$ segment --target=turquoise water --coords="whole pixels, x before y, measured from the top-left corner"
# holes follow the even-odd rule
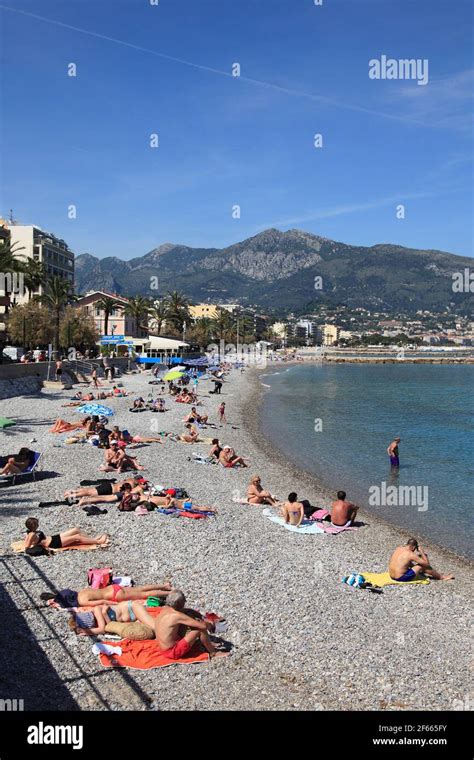
[[[314,475],[325,485],[333,489],[344,489],[351,500],[415,534],[419,533],[446,547],[472,558],[472,513],[474,509],[472,416],[473,408],[474,367],[466,365],[421,365],[401,363],[388,365],[314,364],[280,367],[261,376],[261,382],[267,385],[262,411],[262,431],[286,456]],[[397,476],[391,474],[386,448],[396,435],[401,436],[400,453],[401,466]],[[398,486],[417,486],[408,497]],[[298,484],[288,484],[297,491]],[[298,494],[309,499],[311,494]]]

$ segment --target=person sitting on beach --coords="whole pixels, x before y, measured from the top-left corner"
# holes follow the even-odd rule
[[[335,527],[349,527],[353,526],[359,507],[346,500],[346,492],[342,491],[337,491],[337,500],[333,502],[331,509],[331,524]]]
[[[143,410],[146,408],[144,399],[141,397],[137,397],[139,398],[134,399],[132,407],[128,410],[131,411]]]
[[[397,547],[391,556],[389,562],[389,573],[391,578],[399,582],[406,582],[424,578],[426,576],[432,579],[439,580],[453,580],[455,575],[442,575],[432,567],[426,554],[415,538],[410,538],[406,545]]]
[[[5,464],[0,471],[0,475],[13,475],[21,473],[33,464],[35,456],[35,452],[26,447],[21,447],[18,454],[11,455],[7,455]]]
[[[117,584],[112,584],[100,589],[95,589],[88,587],[77,592],[71,589],[64,589],[60,591],[44,592],[40,595],[41,600],[46,601],[52,600],[58,603],[62,608],[79,607],[97,607],[105,603],[116,604],[127,601],[142,600],[146,599],[151,596],[166,598],[172,589],[169,583],[155,584],[141,586],[123,587]]]
[[[167,595],[163,609],[158,616],[153,617],[145,610],[146,614],[144,622],[154,629],[157,642],[161,655],[172,660],[180,659],[190,652],[198,639],[211,658],[223,656],[227,654],[218,650],[209,638],[209,631],[215,631],[215,625],[209,621],[205,621],[198,611],[185,609],[186,600],[182,591],[174,590]]]
[[[200,415],[197,411],[195,406],[193,406],[190,413],[184,418],[184,422],[188,422],[192,423],[195,422],[202,425],[206,425],[208,422],[208,415]]]
[[[48,536],[39,530],[39,521],[36,517],[31,517],[26,520],[27,535],[25,538],[25,550],[38,545],[42,546],[47,549],[59,549],[79,545],[106,545],[109,537],[105,534],[101,534],[95,538],[93,538],[81,532],[80,528],[75,527],[61,533]]]
[[[272,506],[276,506],[277,502],[269,491],[264,490],[261,484],[261,479],[259,475],[254,475],[251,479],[247,491],[247,501],[252,504],[268,504]]]
[[[126,452],[118,447],[118,442],[112,441],[109,449],[106,449],[104,455],[104,464],[99,467],[99,470],[107,472],[116,472],[121,473],[127,468],[138,470],[145,470],[143,466],[139,465],[136,459],[125,453]]]
[[[280,509],[282,517],[286,523],[299,528],[305,516],[303,503],[297,500],[297,495],[295,492],[291,492],[288,496],[288,500],[281,505]]]
[[[156,398],[149,406],[150,410],[153,412],[157,412],[162,413],[166,411],[164,399],[160,398]]]
[[[212,460],[216,460],[219,462],[219,458],[222,451],[222,447],[220,446],[219,439],[215,438],[213,439],[212,440],[212,444],[211,448],[209,452],[209,456]]]
[[[230,446],[226,445],[227,446],[223,446],[221,453],[219,455],[219,461],[224,467],[228,468],[232,468],[237,466],[246,467],[248,466],[242,456],[238,456],[235,452]]]
[[[124,388],[118,388],[115,384],[112,388],[112,394],[116,397],[124,397],[128,395]]]
[[[185,427],[188,432],[181,435],[178,438],[180,441],[188,443],[193,443],[197,441],[199,437],[199,431],[194,425],[190,423],[185,423]]]

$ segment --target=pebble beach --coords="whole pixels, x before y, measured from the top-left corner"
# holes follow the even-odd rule
[[[469,629],[467,623],[469,562],[425,541],[434,568],[456,574],[454,582],[432,582],[426,586],[387,586],[380,595],[350,588],[340,581],[348,572],[384,572],[393,547],[408,540],[407,533],[378,519],[373,513],[359,511],[362,528],[337,535],[300,535],[285,530],[262,516],[263,507],[237,504],[235,499],[244,497],[250,476],[258,472],[264,487],[282,499],[293,489],[317,506],[328,507],[332,498],[311,476],[297,469],[263,439],[257,422],[263,389],[256,370],[228,374],[220,396],[209,394],[210,382],[199,382],[200,411],[217,424],[217,407],[226,402],[227,425],[202,431],[206,437],[216,437],[250,460],[249,469],[231,469],[190,461],[192,451],[206,456],[209,446],[171,441],[140,445],[134,452],[151,483],[186,489],[195,503],[216,508],[219,515],[203,520],[174,519],[154,511],[144,516],[119,512],[115,505],[106,505],[107,514],[89,517],[77,506],[38,507],[39,502],[55,500],[81,480],[110,476],[97,471],[104,453],[89,444],[65,445],[64,437],[47,433],[57,416],[72,422],[81,419],[73,408],[62,408],[74,392],[50,389],[0,402],[1,412],[18,423],[0,433],[2,456],[27,446],[44,453],[43,472],[36,482],[21,479],[13,486],[0,486],[0,602],[2,609],[0,661],[0,698],[22,699],[27,710],[468,710],[470,690]],[[130,575],[137,585],[166,580],[185,592],[188,606],[222,615],[229,626],[223,638],[232,645],[231,656],[200,664],[146,670],[104,669],[92,651],[93,640],[73,634],[67,626],[67,614],[44,606],[39,593],[56,588],[85,588],[88,568],[109,565],[116,576]],[[32,515],[40,518],[40,527],[48,536],[76,525],[89,534],[109,533],[110,546],[88,553],[69,551],[50,557],[29,557],[12,553],[10,544],[24,535],[24,520]],[[183,433],[182,419],[191,409],[165,395],[168,410],[165,414],[129,413],[130,398],[115,398],[102,402],[115,410],[111,423],[136,434],[153,435],[160,431]],[[149,373],[120,378],[132,397],[160,388],[149,384]]]

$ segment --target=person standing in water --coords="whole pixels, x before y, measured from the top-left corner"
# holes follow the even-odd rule
[[[396,437],[390,444],[387,449],[387,453],[390,458],[390,463],[392,468],[399,468],[400,464],[399,457],[399,449],[398,447],[401,441],[400,437]]]

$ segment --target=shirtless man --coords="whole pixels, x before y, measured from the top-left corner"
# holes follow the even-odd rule
[[[274,507],[277,503],[269,491],[264,490],[261,484],[261,479],[259,475],[254,475],[251,480],[247,490],[247,501],[252,504],[269,504]]]
[[[337,500],[333,502],[331,509],[331,524],[335,527],[349,527],[353,525],[359,508],[352,503],[346,500],[346,492],[342,491],[337,491]]]
[[[208,415],[201,415],[197,412],[196,407],[193,406],[190,413],[185,417],[183,421],[190,423],[196,422],[200,424],[204,424],[204,425],[208,423]]]
[[[148,614],[143,621],[154,629],[157,642],[163,656],[176,661],[188,654],[198,639],[208,653],[210,658],[225,656],[227,653],[219,652],[210,639],[208,631],[214,631],[214,624],[208,621],[203,620],[200,615],[193,610],[185,610],[185,596],[181,591],[175,590],[168,593],[162,612],[155,618]]]
[[[280,508],[281,514],[285,522],[299,528],[305,516],[304,511],[304,506],[302,502],[298,502],[296,492],[291,492],[288,496],[288,500],[282,504]]]
[[[228,468],[232,468],[238,465],[242,467],[246,467],[248,466],[242,456],[238,456],[235,452],[230,446],[226,445],[227,446],[223,446],[222,450],[219,455],[219,461],[224,467]]]
[[[126,467],[137,470],[144,470],[145,468],[138,464],[137,460],[125,453],[123,449],[119,450],[117,441],[111,441],[110,448],[104,450],[104,464],[99,467],[99,470],[107,472],[116,472],[121,473]]]
[[[401,441],[400,437],[396,437],[390,444],[387,449],[387,453],[390,458],[390,463],[392,468],[399,468],[400,464],[399,457],[399,451],[398,446]]]
[[[415,538],[410,538],[406,545],[397,547],[393,553],[389,561],[389,573],[391,578],[400,582],[406,582],[418,579],[420,573],[422,579],[425,575],[436,580],[453,580],[455,575],[443,575],[438,572],[432,567],[426,554]]]

